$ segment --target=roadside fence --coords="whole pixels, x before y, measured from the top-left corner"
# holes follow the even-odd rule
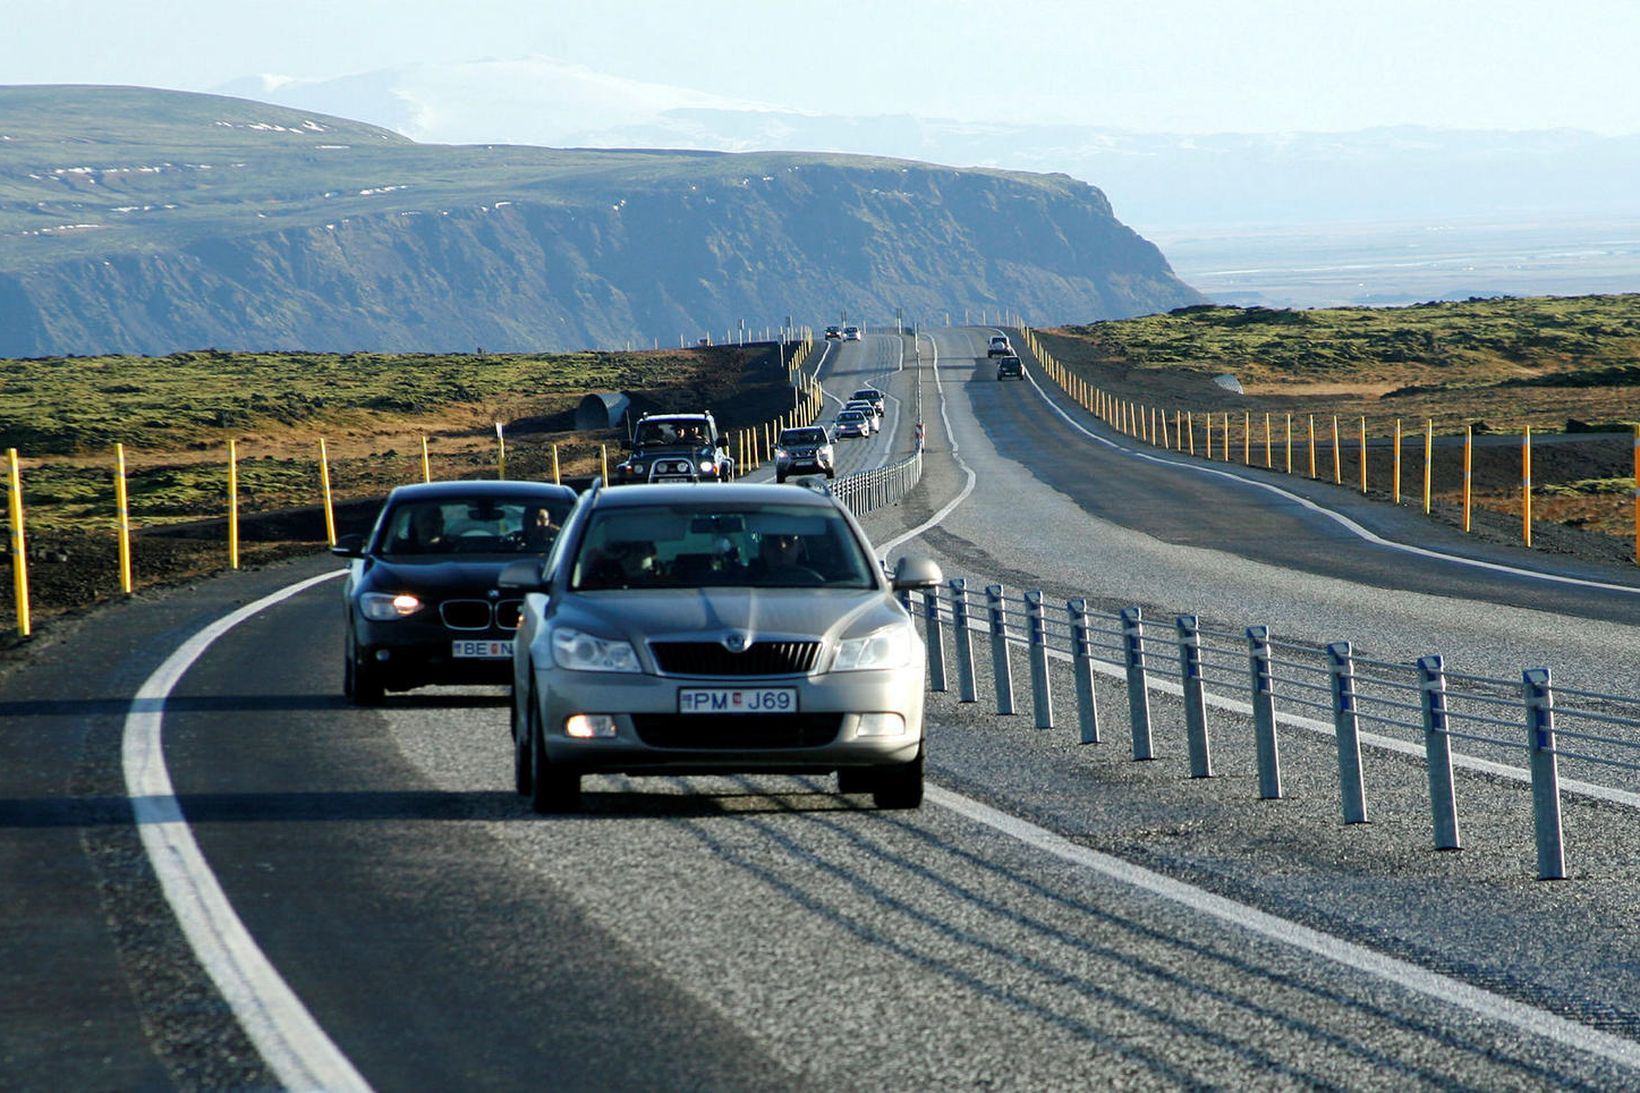
[[[1010,595],[999,583],[978,588],[959,576],[934,589],[902,598],[910,612],[924,621],[930,691],[946,692],[954,676],[959,702],[976,702],[983,665],[975,665],[975,647],[989,647],[988,669],[998,715],[1016,714],[1014,650],[1023,651],[1032,723],[1041,730],[1057,728],[1051,674],[1070,666],[1076,740],[1097,745],[1106,738],[1095,681],[1100,673],[1121,680],[1133,760],[1158,759],[1157,729],[1149,706],[1152,691],[1174,695],[1183,703],[1183,750],[1192,779],[1215,776],[1212,746],[1213,710],[1250,718],[1259,798],[1283,798],[1280,729],[1288,728],[1335,737],[1338,811],[1345,825],[1369,822],[1369,803],[1362,743],[1424,760],[1434,849],[1462,848],[1454,764],[1529,783],[1538,879],[1565,879],[1559,763],[1640,772],[1640,698],[1553,686],[1548,668],[1525,668],[1515,680],[1453,671],[1439,654],[1403,661],[1369,657],[1344,640],[1325,643],[1283,640],[1264,624],[1233,628],[1206,624],[1195,614],[1148,621],[1137,606],[1101,617],[1080,597],[1053,607],[1039,590]],[[1640,807],[1640,793],[1577,781],[1579,792]],[[1497,758],[1454,756],[1454,739]]]
[[[1242,465],[1294,475],[1296,445],[1301,475],[1344,487],[1343,452],[1349,449],[1359,466],[1358,489],[1364,495],[1369,492],[1368,462],[1369,428],[1365,416],[1353,423],[1353,431],[1335,415],[1323,415],[1319,433],[1316,415],[1262,414],[1262,423],[1251,411],[1201,413],[1153,406],[1117,397],[1091,384],[1058,361],[1029,327],[1020,327],[1021,337],[1046,376],[1077,404],[1121,434],[1168,451],[1230,463],[1239,458]],[[1522,545],[1532,547],[1532,432],[1528,426],[1520,437],[1519,507]],[[1461,489],[1462,529],[1472,531],[1474,428],[1465,427]],[[1426,516],[1432,512],[1433,421],[1426,418],[1422,428],[1421,505]],[[1385,438],[1391,442],[1391,491],[1395,505],[1402,503],[1404,437],[1399,418]],[[1633,468],[1634,562],[1640,566],[1640,426],[1633,426]]]

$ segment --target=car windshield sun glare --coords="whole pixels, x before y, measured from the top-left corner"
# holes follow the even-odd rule
[[[641,668],[632,645],[626,641],[602,638],[566,627],[555,630],[552,636],[552,653],[556,665],[569,670],[617,672],[640,672]]]
[[[912,649],[909,626],[902,624],[895,624],[861,637],[839,641],[832,671],[842,671],[902,667],[908,662]]]

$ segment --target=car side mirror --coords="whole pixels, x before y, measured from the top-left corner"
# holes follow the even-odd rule
[[[892,585],[895,591],[931,588],[941,583],[943,576],[940,566],[930,559],[924,558],[901,557],[896,564],[892,580]]]
[[[351,558],[358,558],[363,557],[364,536],[360,534],[347,534],[338,537],[335,545],[330,548],[330,552],[338,557]]]
[[[498,589],[523,592],[550,592],[551,583],[544,574],[544,561],[540,559],[522,559],[508,564],[498,573],[497,584]]]

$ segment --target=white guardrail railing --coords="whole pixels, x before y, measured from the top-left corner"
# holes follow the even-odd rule
[[[966,579],[957,577],[928,592],[903,594],[902,603],[925,623],[930,691],[947,691],[947,640],[953,649],[960,701],[976,702],[975,634],[987,639],[997,714],[1015,714],[1012,654],[1022,646],[1028,661],[1032,713],[1038,729],[1055,727],[1049,661],[1070,662],[1080,741],[1092,744],[1102,739],[1094,678],[1099,671],[1124,679],[1133,759],[1156,758],[1149,703],[1152,688],[1181,696],[1191,777],[1212,777],[1207,705],[1252,716],[1260,798],[1282,797],[1278,723],[1336,736],[1339,804],[1345,823],[1366,823],[1369,811],[1362,771],[1362,739],[1401,752],[1423,752],[1436,849],[1461,847],[1453,774],[1452,740],[1459,739],[1525,756],[1531,792],[1539,879],[1565,879],[1559,760],[1631,771],[1640,770],[1640,698],[1552,686],[1549,668],[1527,668],[1514,680],[1448,670],[1439,654],[1401,662],[1362,656],[1347,640],[1323,644],[1277,640],[1263,624],[1233,630],[1204,625],[1195,615],[1176,615],[1165,635],[1147,634],[1140,607],[1129,607],[1106,619],[1091,613],[1084,598],[1051,608],[1040,590],[1012,597],[997,583],[984,587],[984,602],[971,608]],[[1639,805],[1638,793],[1577,782],[1579,792]],[[1460,756],[1460,763],[1495,774],[1521,774],[1500,763]],[[1362,729],[1363,723],[1401,735],[1385,737]]]
[[[857,516],[861,516],[875,509],[898,502],[919,483],[923,468],[923,453],[919,448],[913,455],[894,464],[844,476],[828,484],[829,491]]]

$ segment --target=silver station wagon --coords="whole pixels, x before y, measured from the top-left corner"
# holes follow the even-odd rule
[[[668,775],[764,773],[837,774],[840,793],[871,793],[879,808],[915,808],[923,795],[925,649],[895,591],[937,585],[941,572],[932,561],[902,558],[890,581],[853,516],[829,494],[774,485],[737,483],[707,487],[681,484],[595,489],[582,496],[546,562],[517,563],[502,574],[502,584],[526,594],[513,662],[512,712],[516,787],[539,813],[578,808],[583,774]]]

